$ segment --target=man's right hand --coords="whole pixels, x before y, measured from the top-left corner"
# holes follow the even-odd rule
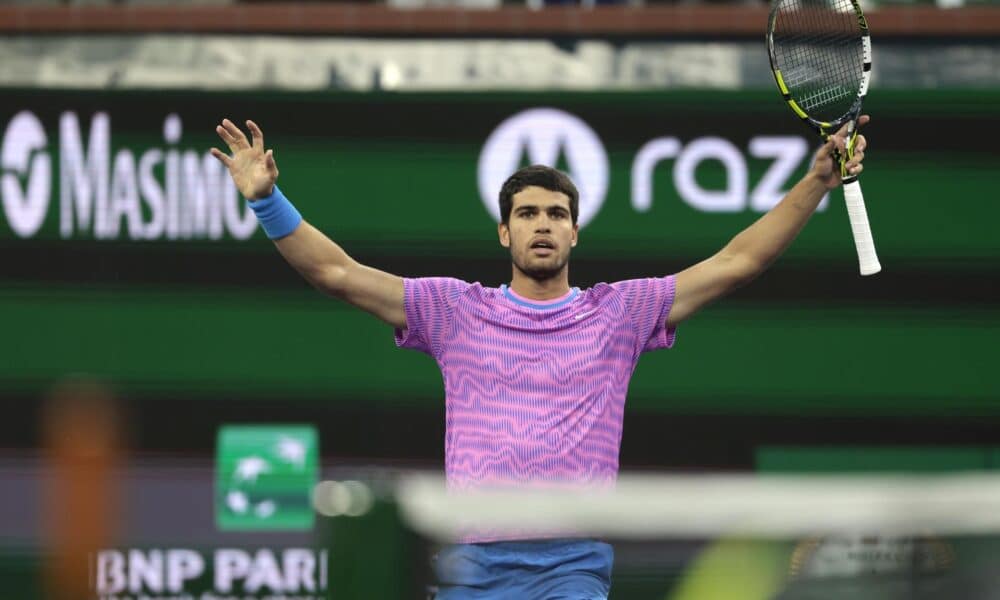
[[[278,170],[275,163],[272,150],[264,150],[263,134],[257,125],[249,119],[246,124],[252,135],[252,144],[238,127],[227,118],[216,129],[217,133],[226,144],[232,153],[231,157],[213,147],[210,152],[226,166],[237,188],[246,199],[252,201],[269,196],[272,192],[274,184],[278,176]]]

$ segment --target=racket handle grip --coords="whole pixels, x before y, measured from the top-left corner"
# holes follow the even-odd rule
[[[844,184],[843,188],[846,207],[858,255],[861,276],[866,276],[876,274],[882,269],[877,256],[860,185],[856,178],[855,179]]]

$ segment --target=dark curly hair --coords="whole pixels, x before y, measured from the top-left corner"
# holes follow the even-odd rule
[[[529,186],[536,186],[551,191],[565,193],[569,198],[572,223],[576,225],[579,211],[579,196],[577,188],[566,174],[553,168],[542,165],[532,165],[518,170],[507,179],[501,189],[499,196],[499,204],[502,223],[508,225],[513,205],[513,196]]]

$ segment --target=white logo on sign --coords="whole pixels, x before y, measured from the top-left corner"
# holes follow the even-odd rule
[[[530,164],[541,164],[555,167],[561,155],[565,160],[569,173],[579,191],[579,212],[578,223],[582,228],[597,215],[605,198],[609,181],[609,164],[606,152],[598,136],[584,121],[567,112],[550,108],[537,108],[521,112],[502,122],[491,134],[484,145],[478,162],[478,182],[481,199],[495,221],[500,222],[498,196],[504,181],[517,170],[526,154]]]
[[[249,501],[247,497],[243,492],[237,491],[229,491],[226,497],[227,506],[234,512],[241,514],[246,513],[249,508]]]
[[[270,466],[267,461],[260,457],[254,456],[249,456],[239,460],[237,464],[235,476],[239,481],[249,481],[255,483],[260,474],[271,471]]]
[[[300,440],[288,437],[281,437],[276,448],[278,456],[283,460],[294,465],[297,470],[301,470],[305,467],[306,451],[306,445]]]
[[[51,173],[51,159],[47,153],[37,152],[48,145],[44,129],[35,115],[25,110],[15,115],[8,125],[3,137],[3,143],[0,149],[0,167],[4,171],[0,183],[3,200],[3,211],[12,230],[22,238],[32,237],[39,229],[44,221],[50,199]],[[20,179],[27,175],[26,191],[21,185]]]

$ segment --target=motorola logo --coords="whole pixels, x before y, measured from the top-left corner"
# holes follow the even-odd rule
[[[788,192],[797,172],[811,165],[812,153],[808,140],[802,136],[772,135],[751,136],[744,149],[728,138],[712,135],[698,136],[686,141],[674,136],[655,137],[642,144],[633,155],[629,172],[629,204],[637,214],[652,211],[655,197],[660,203],[677,200],[700,213],[739,213],[745,211],[764,213],[774,207]],[[543,164],[567,171],[580,192],[579,226],[583,227],[596,217],[605,201],[609,186],[610,166],[606,151],[599,137],[589,125],[575,115],[554,108],[535,108],[520,112],[502,122],[491,134],[484,145],[478,162],[478,183],[481,199],[494,221],[499,221],[498,195],[504,181],[519,168],[531,164]],[[721,184],[706,185],[696,175],[705,163],[716,165],[725,173]],[[663,168],[670,171],[669,185],[654,189],[654,174]],[[751,163],[763,164],[763,174],[751,176]],[[829,204],[827,194],[816,209],[823,212]]]
[[[582,228],[598,214],[607,194],[609,179],[609,163],[605,149],[596,133],[581,119],[567,112],[551,108],[536,108],[521,112],[503,121],[491,134],[484,145],[478,161],[478,185],[481,198],[487,210],[496,222],[500,221],[498,198],[503,182],[519,168],[532,164],[542,164],[566,171],[579,190],[579,214],[578,223]]]

